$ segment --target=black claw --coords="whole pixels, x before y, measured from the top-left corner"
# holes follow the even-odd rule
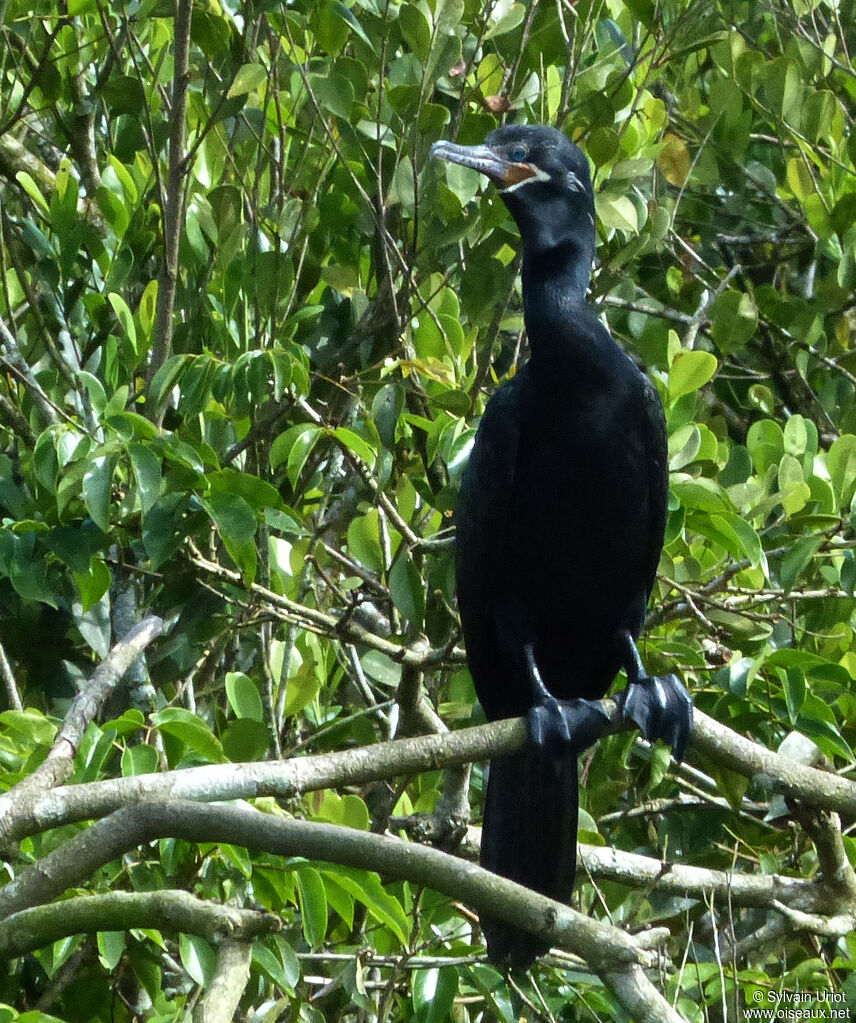
[[[557,750],[561,747],[567,747],[570,742],[570,732],[559,701],[552,696],[548,696],[530,708],[527,714],[527,728],[529,741],[532,746],[549,751]]]
[[[577,699],[561,703],[575,755],[578,755],[598,741],[607,730],[611,722],[609,716],[600,701],[592,701],[581,699]]]
[[[664,740],[671,748],[677,762],[683,759],[692,729],[693,717],[693,706],[691,697],[676,675],[653,677],[641,676],[618,695],[617,700],[622,714],[634,722],[649,741]]]

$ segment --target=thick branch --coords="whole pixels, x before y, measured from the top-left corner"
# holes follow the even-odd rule
[[[187,799],[207,801],[274,796],[286,799],[307,792],[347,785],[359,785],[380,779],[462,765],[518,751],[525,740],[526,726],[522,719],[491,724],[454,732],[413,738],[328,754],[296,758],[281,762],[211,765],[158,774],[148,774],[64,787],[41,793],[24,806],[15,805],[10,793],[0,799],[0,842],[7,842],[63,824],[104,816],[128,804],[144,800]]]
[[[83,896],[23,910],[0,922],[0,961],[24,955],[71,935],[109,931],[126,931],[133,928],[154,929],[195,934],[214,941],[225,936],[247,940],[279,930],[282,923],[276,915],[254,910],[239,909],[201,900],[185,892],[168,890],[156,892],[115,892],[99,895]]]
[[[308,792],[450,767],[519,752],[526,738],[525,722],[518,718],[448,733],[384,743],[358,749],[275,762],[214,765],[63,787],[39,794],[26,805],[15,805],[8,794],[0,798],[0,844],[71,822],[101,817],[135,800],[182,798],[206,801],[272,796],[287,798]],[[744,738],[696,709],[690,754],[704,763],[717,762],[811,806],[856,816],[856,783],[824,771],[803,766]],[[604,701],[618,728],[618,714],[613,702]]]
[[[713,761],[755,781],[773,792],[794,798],[814,808],[838,812],[850,818],[856,817],[856,784],[838,775],[802,765],[740,735],[696,709],[690,748],[691,759],[705,765]]]
[[[712,899],[738,907],[772,908],[776,902],[804,910],[821,910],[824,898],[829,899],[822,886],[813,881],[781,875],[742,874],[658,860],[651,857],[602,846],[580,845],[580,861],[584,869],[599,881],[616,881],[635,888],[644,887],[655,888],[659,893],[698,899],[708,902]]]
[[[249,978],[252,953],[252,946],[248,941],[226,940],[219,947],[216,973],[197,1005],[193,1015],[194,1023],[230,1023],[237,1018],[238,1006]]]
[[[681,1019],[651,984],[640,967],[654,965],[654,955],[623,932],[471,864],[436,850],[393,838],[338,826],[272,817],[249,808],[233,806],[209,806],[178,800],[164,804],[146,803],[128,807],[100,821],[25,870],[0,892],[0,915],[5,917],[57,896],[105,864],[144,843],[165,837],[181,838],[195,842],[222,842],[260,850],[279,856],[298,856],[376,871],[389,878],[424,885],[523,928],[585,959],[637,1019],[676,1023]]]

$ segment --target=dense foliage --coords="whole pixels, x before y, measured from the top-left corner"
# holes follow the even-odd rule
[[[853,500],[856,489],[856,361],[852,291],[856,282],[856,71],[849,60],[856,33],[834,0],[662,1],[303,0],[205,4],[66,0],[57,7],[10,0],[0,7],[0,631],[6,700],[0,728],[4,788],[28,778],[45,757],[70,698],[133,623],[156,613],[167,626],[78,748],[72,782],[342,750],[482,720],[464,663],[454,605],[452,515],[459,478],[486,396],[525,359],[515,228],[498,196],[474,171],[428,163],[429,145],[441,136],[475,144],[503,119],[557,124],[582,145],[595,169],[599,246],[593,293],[616,336],[653,377],[667,410],[672,478],[668,531],[643,654],[653,668],[677,667],[704,712],[773,750],[796,732],[837,772],[852,770],[856,737]],[[627,1018],[590,964],[551,959],[511,982],[485,963],[473,915],[449,897],[367,871],[228,845],[165,839],[114,860],[75,885],[72,895],[182,889],[214,902],[275,912],[285,929],[254,941],[241,1019],[330,1019]],[[667,753],[624,732],[607,738],[584,764],[582,841],[709,868],[812,879],[819,853],[801,816],[747,775],[690,759],[691,769],[670,772]],[[683,897],[594,875],[578,884],[576,905],[629,931],[657,923],[671,928],[657,985],[688,1019],[739,1012],[756,994],[855,990],[856,938],[800,927],[774,910]],[[7,963],[0,978],[2,1019],[181,1019],[216,973],[216,946],[198,934],[128,924],[95,934],[69,933]],[[450,777],[438,770],[389,782],[318,791],[263,809],[369,830],[410,829],[423,813],[455,824]],[[68,822],[5,848],[9,878],[84,828]],[[483,774],[476,764],[468,791],[474,820],[479,818]]]

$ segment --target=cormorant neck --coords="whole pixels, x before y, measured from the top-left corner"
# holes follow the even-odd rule
[[[567,320],[574,308],[584,304],[590,280],[594,249],[593,243],[574,238],[568,238],[554,246],[533,251],[524,247],[522,274],[524,313],[531,344],[533,331],[538,334],[550,329],[550,324]],[[536,325],[542,325],[540,332]]]

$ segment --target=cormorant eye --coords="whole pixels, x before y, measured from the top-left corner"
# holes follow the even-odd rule
[[[528,154],[526,148],[522,146],[516,146],[511,149],[508,155],[511,162],[518,163],[524,162],[526,159]]]

